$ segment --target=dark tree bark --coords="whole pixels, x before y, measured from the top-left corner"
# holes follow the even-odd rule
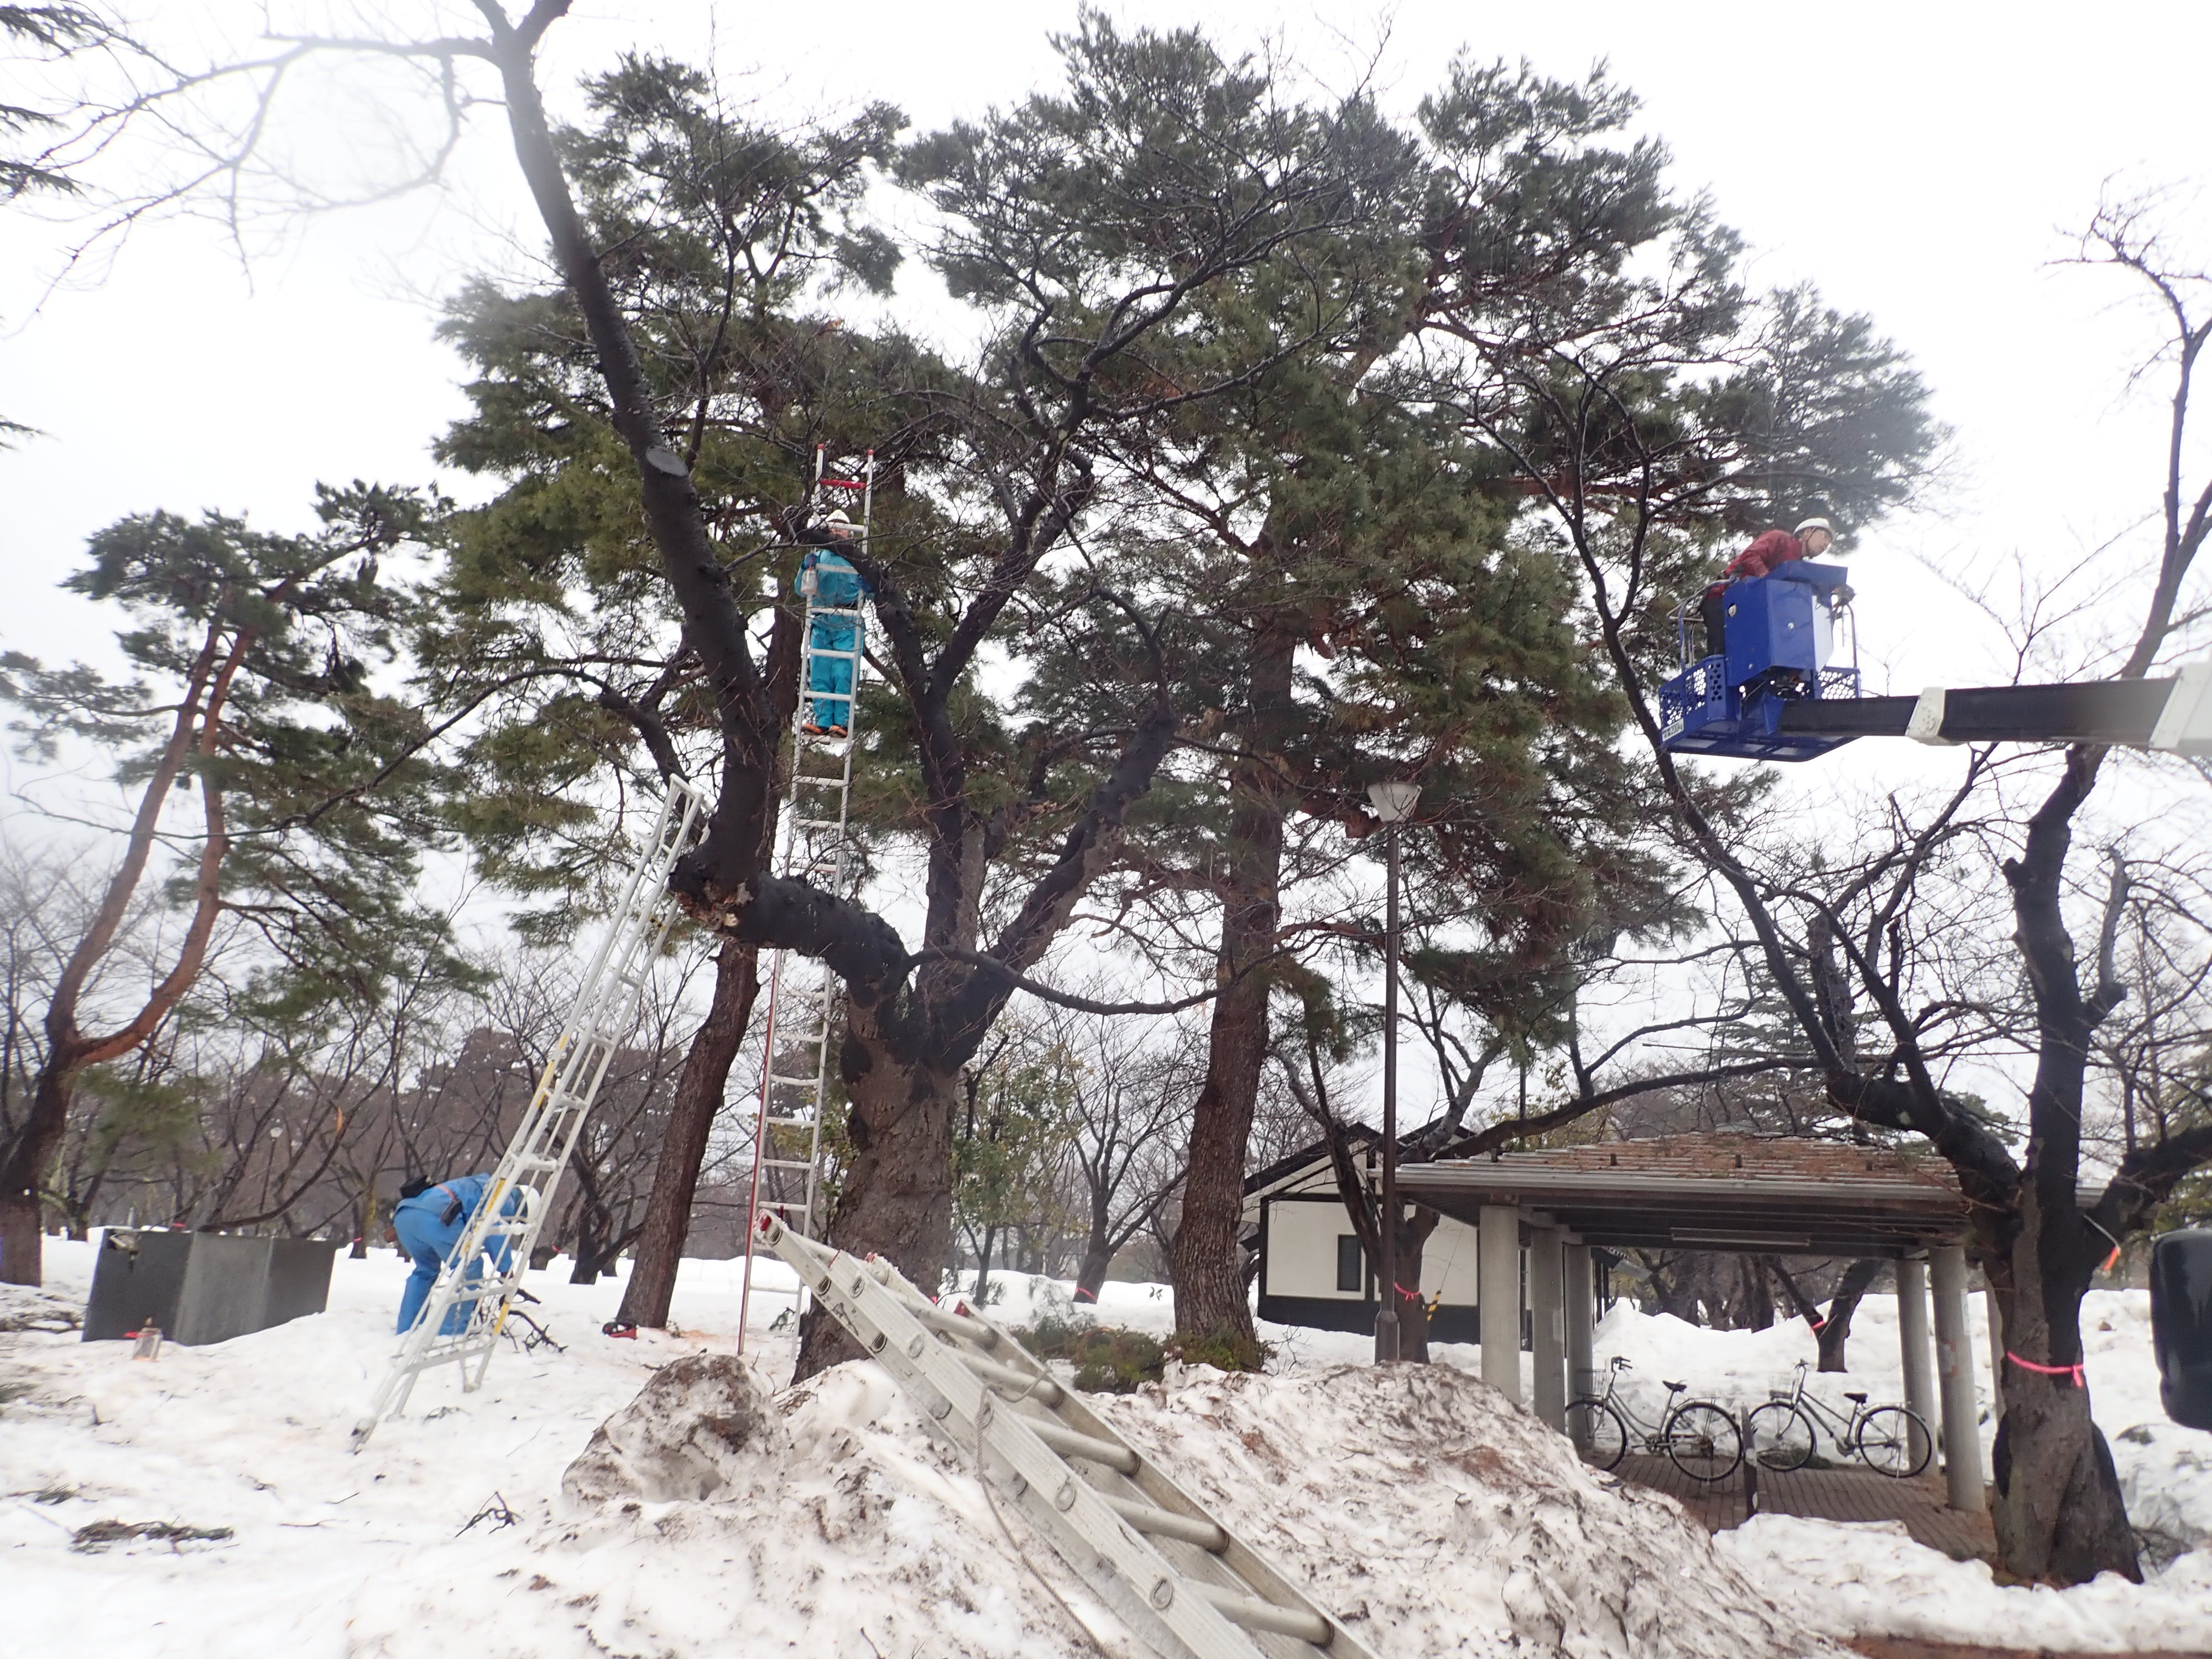
[[[1842,1373],[1848,1370],[1846,1347],[1856,1310],[1882,1266],[1874,1260],[1854,1261],[1846,1270],[1816,1330],[1820,1372]]]
[[[1094,1225],[1079,1266],[1075,1298],[1079,1302],[1096,1303],[1110,1270],[1116,1248],[1105,1243],[1100,1231]]]
[[[677,1088],[618,1319],[643,1326],[665,1329],[698,1182],[714,1121],[723,1103],[729,1073],[744,1042],[758,992],[757,953],[752,949],[725,942],[717,957],[715,981],[708,1014],[689,1050]]]
[[[1853,1261],[1844,1272],[1825,1310],[1813,1300],[1777,1258],[1763,1258],[1765,1267],[1815,1334],[1819,1356],[1818,1370],[1826,1373],[1846,1373],[1846,1347],[1855,1313],[1884,1265],[1878,1258]]]
[[[1272,975],[1255,969],[1276,949],[1285,816],[1294,799],[1271,757],[1279,755],[1295,709],[1291,696],[1296,635],[1284,617],[1270,614],[1254,629],[1243,759],[1231,772],[1231,806],[1220,894],[1224,909],[1216,977],[1225,987],[1213,1005],[1206,1075],[1194,1109],[1181,1216],[1171,1265],[1176,1331],[1189,1337],[1230,1334],[1249,1341],[1255,1334],[1238,1253],[1247,1151],[1261,1077],[1269,1051],[1268,1007]]]
[[[1255,974],[1231,987],[1214,1002],[1207,1075],[1194,1105],[1180,1223],[1176,1234],[1171,1270],[1176,1331],[1192,1336],[1231,1335],[1251,1340],[1255,1334],[1238,1253],[1246,1152],[1268,1041],[1266,976]],[[1224,973],[1233,974],[1273,948],[1279,913],[1271,888],[1234,893],[1223,920],[1220,961]]]

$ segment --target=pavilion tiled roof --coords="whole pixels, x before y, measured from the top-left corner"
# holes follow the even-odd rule
[[[1949,1165],[1931,1152],[1808,1139],[1698,1133],[1484,1155],[1401,1166],[1398,1183],[1407,1198],[1469,1220],[1482,1206],[1513,1205],[1595,1243],[1643,1248],[1680,1247],[1893,1255],[1961,1236],[1966,1205]]]
[[[1638,1175],[1734,1181],[1746,1177],[1827,1182],[1906,1181],[1958,1190],[1956,1177],[1946,1161],[1929,1150],[1867,1146],[1801,1137],[1765,1137],[1713,1133],[1685,1134],[1492,1154],[1464,1162],[1492,1164],[1516,1170],[1572,1172],[1620,1171]]]

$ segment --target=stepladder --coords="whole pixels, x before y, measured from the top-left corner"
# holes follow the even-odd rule
[[[817,1304],[901,1383],[932,1434],[953,1447],[1125,1626],[1165,1659],[1293,1659],[1322,1652],[1347,1659],[1373,1659],[1369,1648],[1141,1453],[1006,1332],[962,1301],[933,1302],[884,1261],[835,1252],[764,1212],[755,1224],[762,1243],[793,1267]]]
[[[807,606],[801,635],[800,695],[794,715],[779,830],[776,874],[849,898],[859,874],[851,844],[850,806],[866,652],[864,588],[857,578],[821,577],[810,564],[798,584]],[[768,1209],[809,1236],[824,1231],[824,1140],[833,1049],[842,988],[826,963],[781,950],[770,956],[763,1025],[762,1076],[754,1114],[750,1212]],[[843,533],[825,550],[868,550],[875,476],[873,452],[832,470],[826,450],[817,447],[809,514]],[[741,1288],[740,1352],[756,1278],[750,1237]]]
[[[583,974],[570,1013],[539,1076],[532,1098],[412,1327],[403,1335],[367,1414],[352,1429],[356,1450],[383,1420],[403,1411],[422,1372],[450,1363],[459,1364],[465,1392],[480,1387],[535,1249],[608,1066],[635,1020],[653,965],[678,915],[667,886],[675,865],[704,830],[705,804],[690,787],[672,780],[639,858],[628,874],[602,937]]]

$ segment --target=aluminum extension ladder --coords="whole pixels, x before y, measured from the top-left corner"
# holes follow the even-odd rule
[[[404,1410],[416,1378],[424,1370],[450,1362],[460,1364],[465,1392],[478,1388],[600,1083],[616,1049],[629,1033],[650,970],[678,913],[667,888],[672,867],[704,831],[705,804],[690,787],[672,779],[645,852],[628,879],[532,1100],[469,1224],[444,1264],[419,1318],[402,1340],[368,1413],[351,1431],[354,1449],[364,1444],[380,1421]],[[441,1335],[447,1311],[461,1305],[470,1310],[461,1330]],[[504,1266],[482,1273],[484,1253],[501,1249]],[[524,1194],[512,1215],[501,1214],[510,1194]]]
[[[748,1215],[771,1209],[807,1234],[821,1231],[823,1113],[841,985],[825,963],[779,950],[771,956],[764,1025],[763,1073],[755,1119]],[[782,808],[777,874],[848,897],[856,872],[848,854],[849,807],[864,652],[861,609],[819,605],[810,594],[801,637],[800,695],[794,717],[789,778]],[[872,450],[848,477],[826,472],[826,449],[817,445],[808,515],[851,508],[858,550],[867,551],[875,464]],[[846,653],[816,648],[816,618],[847,617],[854,649]],[[847,691],[812,691],[816,662],[831,658],[851,662]],[[753,1274],[753,1243],[749,1232],[742,1278],[738,1350],[743,1352]],[[817,702],[843,707],[844,736],[811,730]]]
[[[792,1265],[822,1306],[905,1388],[933,1433],[982,1464],[979,1474],[1011,1498],[1067,1565],[1130,1629],[1170,1659],[1310,1659],[1316,1649],[1347,1659],[1374,1659],[1370,1650],[1226,1528],[1083,1403],[1006,1333],[963,1303],[937,1306],[885,1261],[836,1253],[763,1213],[756,1224],[762,1241]]]

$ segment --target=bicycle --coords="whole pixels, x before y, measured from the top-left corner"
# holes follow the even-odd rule
[[[1847,1392],[1852,1408],[1848,1422],[1806,1392],[1808,1362],[1796,1364],[1795,1387],[1787,1394],[1776,1394],[1751,1413],[1747,1425],[1753,1455],[1762,1468],[1784,1473],[1803,1468],[1815,1454],[1820,1427],[1826,1426],[1840,1455],[1856,1455],[1875,1472],[1893,1479],[1907,1479],[1922,1473],[1930,1460],[1935,1442],[1926,1423],[1907,1407],[1895,1404],[1868,1407],[1865,1392]]]
[[[1607,1471],[1617,1467],[1634,1438],[1644,1453],[1663,1454],[1690,1478],[1708,1485],[1726,1478],[1742,1460],[1741,1436],[1734,1417],[1721,1405],[1705,1400],[1677,1401],[1687,1384],[1668,1381],[1668,1407],[1656,1426],[1640,1418],[1618,1392],[1621,1376],[1633,1367],[1624,1356],[1611,1359],[1612,1372],[1603,1395],[1584,1395],[1569,1405],[1566,1415],[1568,1431],[1585,1462]]]

